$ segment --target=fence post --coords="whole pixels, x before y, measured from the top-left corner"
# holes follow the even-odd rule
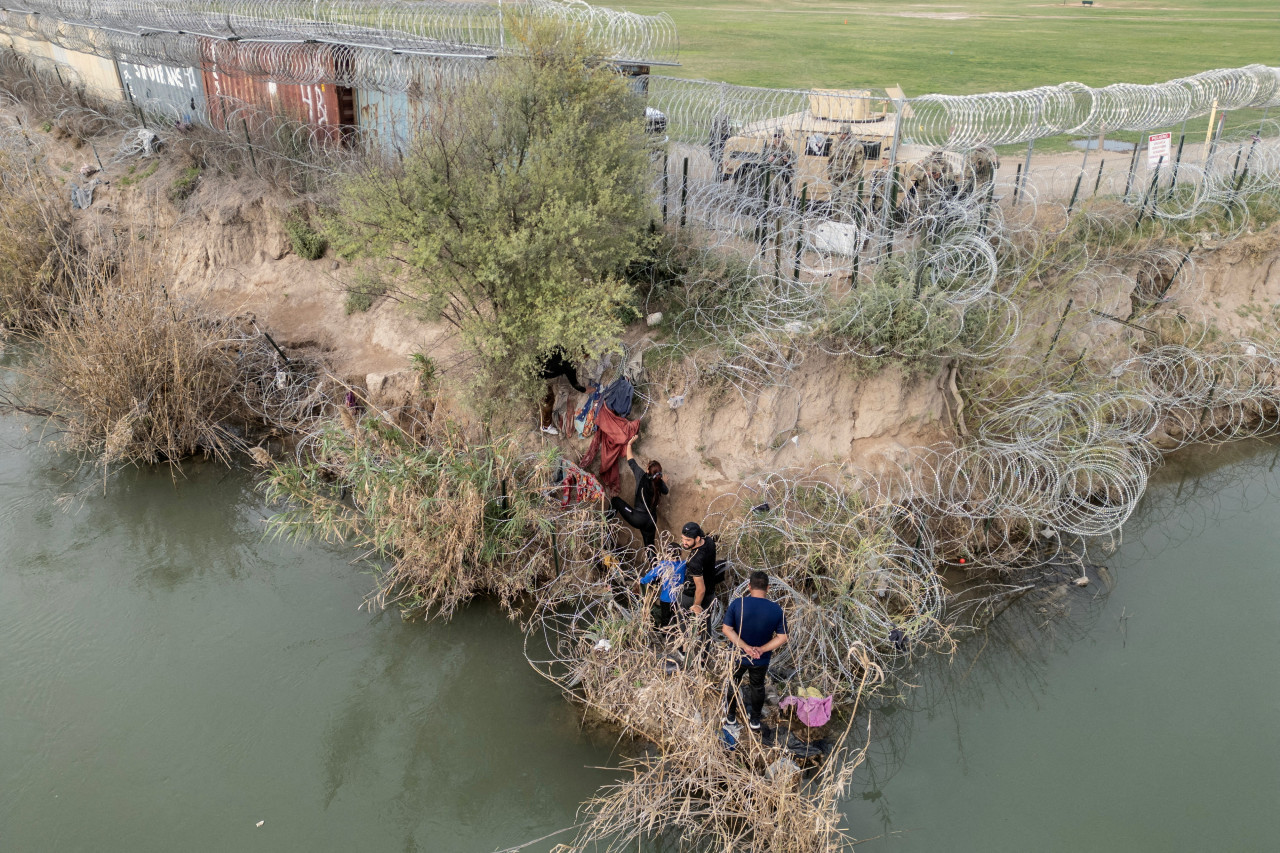
[[[804,218],[807,208],[807,183],[802,185],[802,189],[800,201],[800,216],[798,222],[798,232],[796,241],[793,280],[798,282],[800,276],[803,246],[804,226]]]
[[[689,159],[686,155],[683,159],[681,196],[681,204],[680,225],[682,228],[686,226],[687,218],[688,171],[689,163]]]
[[[251,160],[255,173],[260,176],[256,162],[256,157],[254,153],[254,150],[246,120],[242,116],[242,126],[248,147]]]
[[[1077,177],[1067,209],[1067,216],[1069,218],[1077,199],[1081,183],[1085,173],[1082,171]]]
[[[889,169],[887,176],[891,181],[891,187],[882,187],[882,200],[883,206],[881,220],[881,231],[889,231],[890,206],[896,202],[897,162],[896,161],[901,134],[902,122],[903,102],[895,102],[895,109],[894,134],[891,144]],[[893,239],[890,232],[888,243],[891,251]],[[889,201],[892,189],[893,202]]]
[[[1093,190],[1093,196],[1096,196],[1099,189],[1104,166],[1105,166],[1105,159],[1100,162],[1097,176]]]
[[[662,172],[662,190],[661,194],[662,202],[662,220],[665,225],[668,219],[668,163],[669,153],[664,151],[663,155]]]
[[[1042,364],[1047,364],[1052,352],[1055,347],[1075,299],[1070,297],[1044,357]]]
[[[1160,170],[1165,156],[1161,155],[1153,172],[1151,183],[1141,202],[1139,215],[1134,227],[1140,225],[1146,213],[1148,199],[1152,201],[1152,207],[1154,213],[1155,204],[1158,197],[1157,188]]]
[[[1023,165],[1019,162],[1015,173],[1015,177],[1013,199],[1012,205],[1016,207],[1019,201],[1019,197],[1021,185],[1021,178]]]
[[[1181,158],[1182,156],[1186,136],[1184,132],[1180,137],[1179,145],[1176,153],[1171,180],[1170,196],[1176,187]]]
[[[1136,172],[1139,151],[1142,149],[1141,143],[1136,143],[1134,149],[1129,170],[1124,194],[1122,198],[1127,201],[1131,190],[1133,180],[1135,176]]]

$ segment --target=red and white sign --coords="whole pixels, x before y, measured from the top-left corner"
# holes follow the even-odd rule
[[[1148,136],[1148,167],[1153,170],[1163,161],[1163,165],[1172,165],[1170,156],[1171,150],[1171,131],[1158,134]]]

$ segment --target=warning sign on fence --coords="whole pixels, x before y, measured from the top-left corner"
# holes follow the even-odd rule
[[[1153,170],[1163,161],[1163,165],[1171,165],[1170,155],[1171,151],[1171,132],[1160,133],[1148,136],[1148,167]]]

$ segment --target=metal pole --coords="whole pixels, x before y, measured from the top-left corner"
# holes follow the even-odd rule
[[[896,198],[896,159],[901,135],[902,117],[904,101],[895,101],[894,133],[891,144],[889,166],[887,176],[892,182],[894,191],[892,195]],[[890,186],[882,186],[882,200],[884,204],[881,217],[881,231],[888,231],[889,226]],[[888,243],[892,244],[891,237]]]
[[[1095,197],[1099,189],[1104,166],[1105,166],[1105,159],[1100,162],[1097,177],[1095,181],[1095,185],[1093,189],[1093,194]]]
[[[1127,200],[1131,190],[1133,180],[1135,176],[1139,151],[1141,150],[1141,143],[1136,143],[1131,161],[1123,199]]]
[[[251,162],[254,168],[255,174],[259,174],[255,156],[246,120],[242,117],[242,124],[246,141],[248,145]]]
[[[664,224],[668,221],[668,167],[669,153],[665,150],[663,154],[662,177],[662,191],[661,195],[662,199],[662,217]]]
[[[680,228],[686,227],[687,215],[688,175],[689,160],[687,156],[683,160],[682,176],[681,199],[681,203]]]
[[[800,215],[798,223],[798,231],[796,240],[793,277],[794,281],[798,282],[800,277],[803,243],[804,227],[804,218],[807,208],[807,183],[802,185],[802,189],[800,201]]]

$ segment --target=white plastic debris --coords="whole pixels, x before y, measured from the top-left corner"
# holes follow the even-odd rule
[[[611,642],[606,638],[602,638],[594,645],[594,650],[599,651],[608,651],[612,649]]]
[[[266,820],[259,820],[256,824],[256,828],[260,828],[264,825],[265,821]]]

